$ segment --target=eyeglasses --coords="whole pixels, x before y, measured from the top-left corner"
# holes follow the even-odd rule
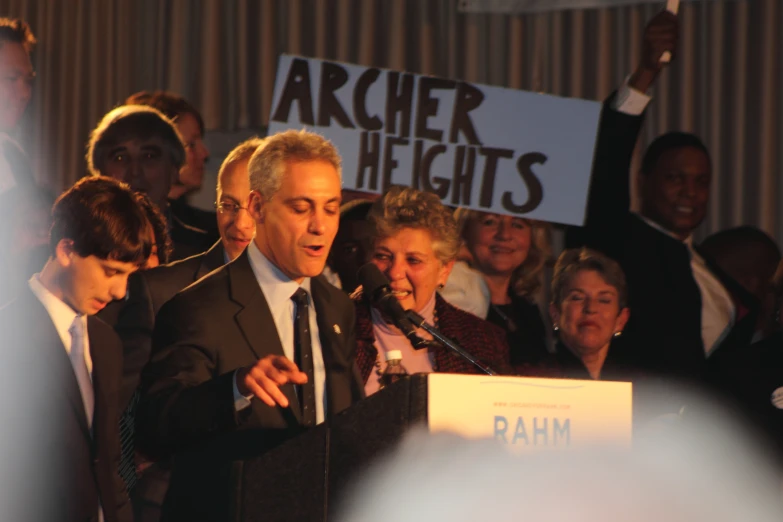
[[[218,212],[225,215],[236,216],[240,210],[245,210],[249,211],[248,207],[241,206],[234,202],[226,201],[222,201],[220,202],[215,202],[215,207]]]

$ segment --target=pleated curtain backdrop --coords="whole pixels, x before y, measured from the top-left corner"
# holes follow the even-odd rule
[[[0,0],[0,14],[28,19],[40,42],[33,55],[38,77],[25,134],[42,182],[59,191],[84,174],[83,153],[88,134],[101,115],[128,95],[142,89],[166,89],[179,92],[201,109],[209,131],[266,127],[279,54],[289,53],[441,76],[481,83],[601,101],[629,74],[638,59],[643,27],[664,2],[597,10],[578,10],[521,15],[460,13],[454,0]],[[714,168],[709,214],[698,235],[741,224],[757,225],[783,243],[783,182],[783,35],[783,2],[779,0],[717,0],[682,4],[680,11],[681,39],[676,61],[658,80],[640,148],[658,134],[670,130],[693,131],[703,138],[712,152]]]

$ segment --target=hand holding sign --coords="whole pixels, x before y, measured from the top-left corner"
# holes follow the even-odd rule
[[[642,46],[642,53],[639,65],[629,80],[629,86],[641,92],[646,92],[655,80],[662,68],[666,63],[661,60],[668,51],[670,60],[676,51],[678,36],[678,21],[677,16],[668,10],[663,10],[650,20],[645,28]]]
[[[679,0],[667,0],[666,10],[677,16],[679,5]],[[671,60],[671,51],[664,51],[660,59],[660,63],[669,63]]]

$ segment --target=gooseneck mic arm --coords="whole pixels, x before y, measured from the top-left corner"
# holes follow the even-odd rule
[[[423,329],[429,333],[442,344],[450,349],[464,359],[471,363],[487,375],[498,375],[496,371],[491,368],[480,361],[454,341],[445,336],[432,325],[426,322],[424,318],[413,310],[406,310],[406,316],[414,325]]]

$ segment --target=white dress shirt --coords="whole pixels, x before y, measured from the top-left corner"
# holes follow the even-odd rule
[[[618,111],[630,115],[637,116],[642,114],[651,100],[652,97],[629,86],[626,80],[618,90],[613,104],[613,108]]]
[[[49,291],[40,281],[39,274],[34,274],[28,282],[31,290],[47,311],[64,346],[66,352],[70,358],[72,340],[71,339],[70,327],[79,314]],[[91,378],[93,366],[90,353],[89,338],[85,334],[85,346],[84,353],[85,363]],[[83,331],[87,333],[87,323],[86,316],[81,315],[81,321],[83,321]]]
[[[692,274],[700,290],[702,310],[702,320],[701,329],[705,355],[709,356],[713,351],[726,337],[736,322],[736,308],[729,293],[715,275],[708,268],[705,261],[693,247],[692,236],[688,236],[685,240],[681,240],[688,249],[691,261]],[[641,219],[651,227],[679,241],[676,236],[656,223],[640,215]]]
[[[262,254],[253,241],[247,248],[249,262],[272,315],[286,358],[295,361],[294,348],[294,329],[295,305],[291,298],[298,288],[303,288],[308,293],[309,317],[313,357],[315,397],[316,403],[316,423],[324,422],[326,407],[325,379],[326,374],[316,317],[316,313],[310,291],[310,278],[305,278],[301,285],[286,276]],[[249,406],[252,396],[242,396],[239,392],[235,378],[234,387],[235,406],[238,411]]]
[[[94,383],[93,374],[93,365],[90,353],[90,347],[86,315],[78,314],[68,305],[51,293],[40,281],[39,274],[34,274],[28,282],[30,289],[46,310],[50,317],[70,359],[72,347],[72,339],[70,328],[77,316],[82,323],[82,332],[84,332],[84,359],[90,378]],[[104,517],[101,505],[99,504],[98,520],[103,522]]]

